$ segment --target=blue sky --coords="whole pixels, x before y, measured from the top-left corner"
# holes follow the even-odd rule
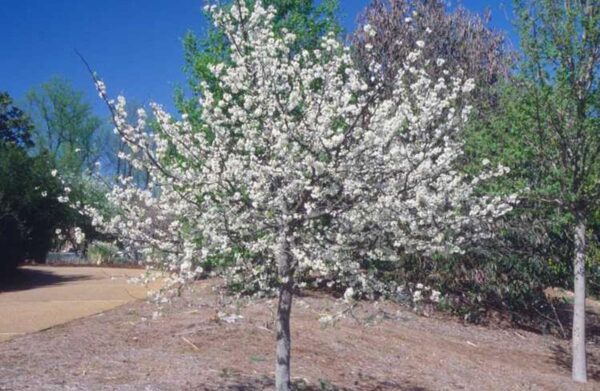
[[[0,25],[0,34],[3,38],[3,55],[0,59],[0,90],[7,91],[19,102],[29,89],[46,81],[53,75],[63,76],[72,81],[76,89],[83,91],[99,115],[107,115],[97,96],[89,76],[75,53],[75,49],[79,50],[105,81],[111,94],[122,93],[130,100],[141,103],[156,101],[172,108],[173,87],[185,84],[181,39],[188,30],[202,33],[204,21],[201,15],[202,0],[0,0],[2,17]],[[492,28],[507,31],[510,38],[516,46],[516,40],[510,21],[510,0],[464,0],[459,3],[473,12],[483,12],[488,6],[492,12]],[[340,18],[348,31],[352,31],[357,15],[367,4],[369,0],[341,0]]]

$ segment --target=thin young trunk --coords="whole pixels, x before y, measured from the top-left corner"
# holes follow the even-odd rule
[[[276,391],[289,391],[291,387],[290,362],[291,350],[290,318],[291,312],[293,289],[293,273],[292,269],[286,230],[282,230],[278,239],[278,251],[277,255],[278,272],[280,281],[279,296],[277,312],[276,371]]]
[[[586,227],[584,215],[577,214],[574,236],[575,246],[574,271],[574,305],[573,318],[572,341],[572,354],[573,358],[572,365],[572,377],[574,381],[581,382],[587,382],[587,375],[585,325],[585,257],[586,237],[585,239]]]

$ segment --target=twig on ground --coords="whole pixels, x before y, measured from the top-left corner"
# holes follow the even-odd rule
[[[255,325],[257,328],[268,332],[271,333],[275,332],[274,331],[266,327],[258,325]]]
[[[199,352],[200,351],[201,351],[199,347],[186,338],[182,336],[181,339],[188,344],[195,350]]]

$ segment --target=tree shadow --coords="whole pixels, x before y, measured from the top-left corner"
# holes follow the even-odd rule
[[[414,385],[410,383],[401,383],[393,381],[384,381],[373,379],[365,383],[359,383],[357,381],[353,387],[340,386],[325,380],[319,380],[319,384],[308,384],[302,380],[294,380],[292,386],[292,390],[297,391],[393,391],[427,391],[426,388]],[[273,379],[267,376],[253,377],[245,377],[241,379],[232,380],[225,386],[205,387],[200,389],[207,391],[220,390],[237,391],[262,391],[266,389],[274,389],[275,385]]]
[[[570,373],[572,369],[572,355],[570,342],[571,334],[573,311],[573,305],[564,301],[558,301],[554,303],[556,310],[556,314],[564,329],[565,339],[568,343],[553,345],[550,349],[552,353],[552,358],[551,362]],[[598,313],[592,311],[588,308],[586,311],[586,338],[588,346],[593,345],[597,345],[600,341],[600,317]],[[598,381],[600,381],[600,350],[587,348],[587,356],[588,378]]]
[[[88,280],[92,278],[87,275],[74,275],[66,276],[53,273],[49,271],[27,268],[28,269],[18,268],[15,272],[5,276],[0,276],[0,293],[7,292],[27,290],[44,286],[65,284],[67,282]]]
[[[570,349],[562,345],[556,344],[550,348],[552,353],[552,361],[555,365],[559,366],[569,372],[572,370],[572,355]],[[600,381],[600,354],[594,351],[587,350],[587,370],[588,378],[596,381]]]

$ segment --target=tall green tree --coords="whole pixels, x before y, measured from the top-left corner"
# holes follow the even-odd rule
[[[24,256],[23,239],[20,231],[21,225],[9,200],[12,194],[21,194],[22,188],[16,193],[8,183],[9,178],[15,178],[14,171],[8,172],[8,165],[14,162],[13,154],[20,158],[27,160],[25,149],[34,146],[30,136],[33,128],[30,118],[19,108],[15,106],[9,94],[5,92],[0,92],[0,173],[5,172],[0,177],[0,254],[0,277],[8,274],[15,269]]]
[[[61,77],[53,77],[47,82],[29,91],[26,97],[30,114],[36,127],[33,136],[35,147],[32,153],[47,154],[65,186],[70,191],[69,198],[71,202],[81,205],[97,204],[98,200],[103,198],[102,183],[91,178],[89,174],[97,171],[96,164],[107,161],[106,157],[114,154],[114,143],[110,143],[110,134],[105,122],[94,114],[91,104],[85,100],[83,93],[75,89],[69,80]],[[64,232],[71,231],[77,227],[83,230],[87,238],[91,240],[98,234],[92,226],[90,220],[76,213],[69,213],[62,222]],[[71,235],[65,235],[65,239],[73,243]]]
[[[6,93],[0,93],[0,278],[9,274],[25,259],[44,261],[47,253],[53,245],[56,229],[64,226],[72,212],[65,204],[60,202],[59,197],[63,196],[63,189],[59,178],[51,174],[54,168],[52,158],[46,151],[34,156],[31,135],[34,127],[29,117],[21,110],[13,105],[11,97]]]
[[[26,97],[30,112],[35,124],[34,138],[38,151],[47,150],[55,157],[57,166],[62,173],[76,176],[87,170],[92,170],[101,156],[103,143],[98,142],[103,135],[103,123],[101,119],[94,115],[90,104],[84,100],[82,92],[75,90],[69,81],[60,77],[53,77],[47,82],[29,91]]]

